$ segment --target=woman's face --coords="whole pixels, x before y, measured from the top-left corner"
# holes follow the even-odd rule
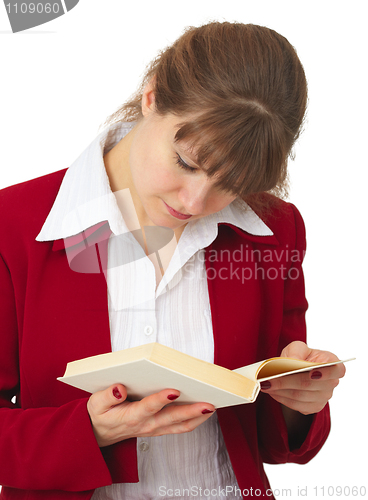
[[[236,196],[219,190],[215,185],[216,180],[208,177],[204,171],[195,163],[195,158],[186,145],[175,141],[175,135],[183,119],[171,114],[161,116],[150,110],[135,127],[130,148],[129,159],[130,168],[135,191],[139,198],[145,213],[153,224],[176,229],[191,221],[219,211],[232,202]]]

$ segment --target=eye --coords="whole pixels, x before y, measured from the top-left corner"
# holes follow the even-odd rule
[[[187,163],[186,164],[177,152],[176,155],[176,164],[180,167],[189,172],[194,172],[198,170],[197,168],[189,166]]]

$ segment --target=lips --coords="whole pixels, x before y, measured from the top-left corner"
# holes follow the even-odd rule
[[[190,214],[184,214],[177,211],[164,202],[165,205],[169,213],[174,217],[178,219],[183,220],[189,219],[189,218],[193,216]]]

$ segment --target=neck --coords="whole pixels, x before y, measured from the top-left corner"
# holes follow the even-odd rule
[[[136,126],[116,144],[104,157],[104,162],[111,189],[117,199],[118,205],[123,214],[125,220],[126,218],[126,208],[123,204],[127,197],[125,195],[119,194],[125,190],[129,190],[130,196],[133,203],[134,207],[130,207],[128,218],[131,223],[126,220],[127,225],[130,230],[137,229],[136,219],[138,218],[139,226],[152,225],[146,214],[139,197],[136,192],[131,173],[129,162],[130,147],[135,134]]]

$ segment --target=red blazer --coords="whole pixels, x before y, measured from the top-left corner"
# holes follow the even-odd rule
[[[66,499],[75,500],[90,499],[95,488],[118,482],[138,482],[135,438],[100,450],[95,440],[86,406],[89,394],[56,381],[63,374],[68,361],[111,351],[106,281],[98,266],[96,272],[82,273],[73,271],[69,266],[63,242],[39,242],[35,240],[53,204],[65,171],[61,171],[0,191],[0,324],[1,338],[0,361],[0,482],[3,486],[1,499]],[[215,345],[215,363],[232,369],[279,354],[283,347],[294,340],[305,340],[305,312],[307,308],[301,264],[305,243],[304,225],[301,216],[293,205],[280,201],[264,222],[273,230],[274,236],[254,236],[228,224],[219,226],[219,236],[205,252]],[[219,409],[217,413],[231,461],[241,489],[259,488],[263,494],[268,486],[262,463],[307,462],[319,451],[329,432],[329,406],[315,416],[310,432],[300,449],[290,451],[284,422],[279,404],[266,394],[260,394],[256,403]],[[86,251],[97,254],[95,245],[90,245]]]

